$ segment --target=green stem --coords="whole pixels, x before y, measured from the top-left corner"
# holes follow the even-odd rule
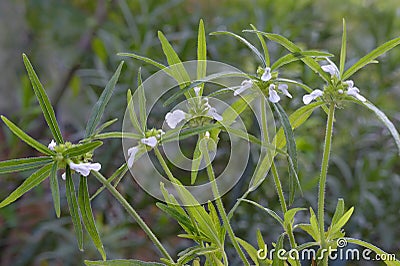
[[[111,185],[103,175],[96,171],[92,171],[93,175],[107,188],[110,192],[121,204],[145,232],[154,244],[165,257],[172,262],[174,262],[172,258],[164,247],[155,235],[139,215],[133,208],[112,184]]]
[[[330,153],[331,149],[332,135],[333,131],[334,115],[335,107],[334,103],[330,103],[329,111],[327,120],[326,131],[324,147],[323,156],[321,167],[321,172],[319,184],[318,210],[318,217],[320,234],[321,244],[321,248],[326,248],[325,230],[324,225],[324,210],[325,194],[325,190],[329,160]]]
[[[217,207],[222,219],[225,228],[235,249],[239,255],[245,265],[250,266],[249,262],[247,260],[245,255],[239,245],[236,239],[236,237],[230,224],[224,207],[222,201],[218,188],[215,177],[215,175],[211,162],[208,152],[207,146],[207,142],[206,140],[204,144],[205,148],[202,150],[204,151],[203,155],[207,166],[207,173],[212,186],[212,190],[213,194],[216,199],[216,203]]]

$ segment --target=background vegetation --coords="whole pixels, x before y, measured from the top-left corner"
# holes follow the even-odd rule
[[[0,1],[0,113],[12,119],[44,143],[50,142],[49,132],[42,130],[44,123],[26,75],[21,58],[22,51],[28,54],[49,94],[66,138],[72,141],[82,136],[89,112],[121,58],[115,53],[130,51],[150,57],[158,61],[165,61],[157,37],[157,31],[161,30],[174,45],[182,60],[193,60],[196,55],[196,31],[200,18],[204,19],[206,31],[228,30],[253,39],[253,35],[240,33],[252,23],[260,30],[282,34],[307,48],[326,50],[335,54],[339,53],[342,24],[342,18],[346,18],[348,33],[348,58],[357,59],[385,41],[400,35],[400,8],[396,0],[351,0],[321,1],[305,0],[265,1],[225,0],[215,1],[173,0],[169,1],[147,0],[74,0],[70,1],[32,0]],[[327,209],[333,211],[338,197],[344,197],[347,206],[356,206],[355,212],[346,229],[348,235],[365,239],[398,256],[400,248],[399,210],[400,196],[400,164],[392,139],[373,114],[359,110],[355,105],[337,112],[332,161],[328,179]],[[50,188],[41,186],[32,191],[12,205],[0,210],[0,265],[81,265],[84,258],[98,259],[95,249],[89,247],[84,254],[78,251],[69,216],[56,220],[52,207]],[[122,208],[105,190],[92,202],[101,236],[110,258],[136,258],[146,260],[157,260],[159,255],[138,226],[129,219]],[[355,76],[354,80],[364,95],[384,110],[399,130],[400,70],[400,49],[396,48],[380,60],[380,64],[368,66],[366,70]],[[305,197],[296,200],[296,205],[316,205],[316,188],[323,138],[324,115],[316,112],[308,123],[296,132],[300,163],[300,175]],[[179,228],[155,207],[155,200],[140,189],[128,173],[118,188],[140,213],[175,255],[189,243],[176,237]],[[208,36],[208,59],[225,62],[249,72],[254,72],[258,65],[251,53],[246,47],[227,36]],[[251,241],[255,239],[256,228],[260,228],[269,243],[275,240],[279,233],[272,219],[250,205],[242,204],[233,222],[238,235]],[[125,108],[126,88],[135,89],[137,68],[143,66],[144,78],[157,70],[151,66],[127,59],[115,94],[106,111],[109,118],[122,118]],[[0,160],[31,155],[33,151],[0,125]],[[107,142],[107,148],[95,155],[103,164],[103,174],[111,173],[123,160],[120,141]],[[270,179],[251,198],[277,211],[279,204]],[[317,84],[313,73],[300,65],[292,64],[283,75],[289,75],[310,84]],[[30,173],[0,177],[0,194],[2,199]],[[244,176],[242,180],[224,199],[227,206],[232,206],[233,200],[242,194],[249,176]],[[286,110],[301,104],[302,90],[294,89],[295,100],[287,103]],[[272,56],[276,58],[285,51],[274,43],[269,43]],[[92,180],[89,187],[94,190],[100,185]],[[67,213],[66,200],[61,207]],[[121,125],[117,123],[114,129],[120,129]]]

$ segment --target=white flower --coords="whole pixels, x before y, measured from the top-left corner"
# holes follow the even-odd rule
[[[179,123],[185,119],[187,115],[184,111],[178,109],[172,112],[167,113],[167,114],[165,117],[166,122],[170,128],[174,129],[177,125]]]
[[[152,148],[153,148],[157,145],[158,141],[156,137],[155,136],[151,136],[151,137],[141,139],[141,142],[146,145],[151,147]]]
[[[139,150],[139,147],[137,146],[135,146],[128,149],[128,166],[130,169],[133,165],[135,158],[136,155]]]
[[[264,72],[261,77],[261,80],[264,81],[269,81],[271,78],[271,69],[268,67],[267,66],[264,70]]]
[[[269,101],[273,102],[271,103],[276,103],[280,101],[280,98],[278,94],[275,90],[275,86],[274,84],[270,84],[269,89]]]
[[[197,97],[198,97],[201,89],[201,87],[194,87],[193,89]]]
[[[313,91],[309,94],[303,96],[303,101],[305,105],[308,105],[311,101],[316,99],[317,98],[322,96],[323,95],[323,91],[322,91],[318,89],[317,89]]]
[[[53,151],[54,151],[54,149],[57,144],[54,140],[53,138],[49,144],[48,143],[48,148]]]
[[[346,81],[345,82],[348,86],[347,91],[347,95],[352,96],[361,101],[363,102],[367,101],[365,100],[367,99],[360,94],[359,95],[360,90],[356,87],[354,87],[354,82],[351,80]]]
[[[207,115],[211,116],[214,119],[218,121],[222,121],[223,119],[223,117],[222,116],[218,114],[216,109],[210,106],[209,107]]]
[[[208,139],[210,138],[210,134],[209,131],[206,131],[205,134],[205,138]]]
[[[91,170],[98,171],[101,169],[101,164],[99,163],[80,163],[76,164],[72,162],[69,162],[69,165],[71,169],[77,172],[86,177],[87,176],[88,176]]]
[[[240,88],[234,91],[234,96],[236,96],[243,92],[244,91],[251,88],[253,84],[252,80],[245,80],[243,81],[242,82]]]
[[[321,66],[322,70],[328,73],[332,76],[335,76],[339,78],[340,74],[340,73],[337,67],[333,62],[328,59],[326,60],[330,63],[327,65]]]
[[[288,85],[286,84],[279,84],[278,86],[278,90],[279,90],[285,95],[290,98],[292,98],[292,96],[288,91]]]
[[[64,180],[65,182],[66,178],[66,173],[63,173],[61,176],[62,180]]]

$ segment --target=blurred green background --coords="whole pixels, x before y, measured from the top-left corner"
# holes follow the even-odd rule
[[[169,1],[149,0],[60,0],[0,1],[0,114],[8,116],[45,145],[50,141],[50,136],[24,70],[21,55],[27,53],[36,69],[51,99],[65,137],[73,142],[82,136],[90,110],[121,59],[116,52],[135,52],[165,63],[156,32],[160,29],[173,44],[182,60],[195,60],[198,21],[204,19],[207,33],[218,30],[228,30],[242,35],[257,43],[253,35],[240,32],[253,24],[260,30],[282,34],[305,47],[339,53],[343,18],[347,19],[348,63],[350,64],[380,44],[400,35],[400,5],[397,0],[353,0],[319,1],[305,0],[265,1],[225,0],[215,1],[173,0]],[[350,105],[337,112],[333,152],[327,187],[327,210],[331,214],[339,197],[344,197],[347,206],[355,206],[355,213],[346,228],[347,235],[363,239],[399,256],[400,244],[400,192],[400,161],[389,133],[373,115],[356,105]],[[56,221],[52,205],[49,184],[45,183],[27,194],[14,204],[0,210],[0,265],[83,265],[83,259],[100,259],[88,238],[84,254],[78,251],[65,199],[62,203],[63,217]],[[109,258],[133,258],[156,261],[160,256],[145,235],[110,195],[105,191],[92,202],[99,229]],[[400,47],[398,47],[353,77],[354,81],[365,96],[385,111],[400,130]],[[317,181],[324,131],[324,113],[316,112],[309,121],[296,132],[300,164],[300,175],[305,197],[298,197],[295,206],[316,206]],[[141,190],[128,174],[118,188],[174,254],[188,246],[190,242],[177,238],[179,227],[156,208],[154,199]],[[207,36],[209,59],[227,63],[249,72],[254,72],[258,65],[254,57],[246,47],[229,36]],[[252,206],[242,204],[233,219],[234,228],[238,235],[254,244],[256,228],[260,228],[268,244],[274,241],[281,232],[273,220]],[[106,111],[105,119],[117,117],[122,121],[126,101],[125,97],[127,88],[135,89],[138,68],[142,66],[144,79],[155,72],[156,68],[126,58],[126,63],[114,96]],[[0,128],[0,160],[30,156],[34,152],[18,140],[1,123]],[[96,157],[103,165],[102,172],[109,176],[123,161],[120,141],[107,141]],[[249,197],[274,210],[280,209],[271,181],[268,177],[264,184]],[[290,64],[282,74],[315,86],[321,83],[310,70],[298,64]],[[0,194],[2,199],[30,173],[0,177]],[[250,171],[234,189],[223,198],[227,206],[231,206],[247,187]],[[298,88],[291,88],[294,100],[285,102],[285,108],[289,113],[301,104],[302,91]],[[268,43],[273,60],[284,54],[285,50],[273,43]],[[100,185],[93,180],[90,184],[91,191],[95,191]],[[298,234],[300,242],[308,240],[305,235]],[[305,221],[307,217],[305,213],[297,219]],[[117,123],[113,127],[117,131],[122,125]]]

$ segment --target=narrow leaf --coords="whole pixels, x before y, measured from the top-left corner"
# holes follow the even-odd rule
[[[198,59],[197,68],[197,79],[201,79],[205,77],[206,76],[207,58],[206,38],[203,20],[201,19],[199,23],[198,35],[197,46],[197,61]],[[202,94],[202,90],[200,94],[201,95]]]
[[[191,168],[191,184],[193,185],[195,182],[197,178],[198,172],[202,159],[202,154],[200,150],[200,144],[202,139],[203,138],[199,135],[194,152],[193,151],[193,156]]]
[[[339,67],[340,76],[342,76],[344,71],[346,56],[346,23],[344,17],[343,20],[343,25],[342,42],[341,46],[340,61],[340,69]]]
[[[347,223],[351,216],[354,210],[354,207],[351,207],[338,221],[338,222],[333,225],[330,231],[330,233],[331,235],[336,233],[336,232],[341,230],[343,226]]]
[[[40,152],[44,154],[50,155],[54,155],[54,152],[52,151],[47,147],[37,141],[23,131],[12,122],[2,115],[1,118],[3,121],[12,132],[23,141],[30,146]]]
[[[86,153],[91,152],[102,145],[104,143],[101,141],[92,141],[92,142],[81,144],[78,145],[68,149],[64,152],[63,153],[64,157],[74,157],[86,154]]]
[[[85,137],[89,137],[92,136],[96,129],[96,128],[99,124],[104,112],[105,108],[111,97],[120,74],[124,62],[122,61],[119,65],[116,71],[106,86],[92,110],[91,115],[88,121],[88,123],[86,127],[86,132]]]
[[[291,208],[293,209],[289,209],[284,215],[284,223],[288,228],[288,225],[292,225],[294,220],[294,217],[298,211],[307,210],[306,208]]]
[[[134,54],[135,53],[119,53],[116,55],[121,56],[130,57],[136,59],[137,59],[150,64],[160,69],[161,70],[166,70],[166,66],[153,60],[149,58]]]
[[[226,31],[215,31],[217,32],[213,32],[209,35],[228,35],[233,37],[237,39],[247,46],[258,58],[263,65],[263,67],[267,67],[266,62],[263,56],[258,49],[251,44],[251,43],[244,38],[234,33]]]
[[[58,166],[57,162],[54,162],[50,173],[50,185],[53,201],[54,207],[56,214],[57,218],[60,218],[60,212],[61,214],[60,205],[60,198],[59,185],[57,175]]]
[[[400,44],[400,37],[398,37],[383,44],[372,51],[363,57],[348,69],[347,70],[342,77],[342,80],[346,80],[350,77],[360,69],[366,65],[370,63],[378,57],[383,54]]]
[[[132,93],[130,89],[128,89],[127,94],[127,106],[129,113],[130,120],[132,124],[132,125],[137,132],[143,134],[139,137],[141,138],[144,134],[143,128],[140,124],[136,114],[135,109],[133,102]]]
[[[237,237],[236,238],[237,242],[239,243],[248,254],[256,266],[259,266],[257,249],[256,249],[250,244],[244,240]]]
[[[106,256],[103,244],[102,243],[95,223],[92,211],[90,204],[89,194],[87,184],[87,177],[80,176],[79,188],[78,195],[78,201],[79,207],[82,217],[82,221],[94,244],[98,250],[104,260],[106,260]]]
[[[269,51],[263,36],[258,32],[257,31],[257,36],[262,46],[264,54],[264,58],[265,60],[266,66],[270,66],[270,60]],[[250,24],[253,30],[258,31],[256,27],[254,25]]]
[[[12,173],[23,171],[40,167],[53,161],[54,160],[50,157],[34,157],[30,158],[14,159],[0,162],[0,174],[9,173],[14,172]]]
[[[146,99],[145,94],[144,88],[142,82],[141,72],[141,68],[139,68],[138,73],[138,90],[139,106],[139,110],[141,126],[143,132],[145,132],[147,127]]]
[[[301,52],[297,52],[288,54],[283,56],[276,61],[274,63],[271,67],[271,70],[275,70],[285,65],[302,59],[302,58],[309,57],[332,57],[333,55],[329,53],[318,51],[303,51]]]
[[[53,136],[58,144],[63,143],[63,138],[56,119],[54,111],[51,105],[50,101],[31,64],[27,56],[23,53],[23,60],[28,73],[29,78],[32,84],[33,89],[37,98],[43,113],[46,121],[51,131]]]
[[[66,195],[69,208],[71,217],[73,224],[77,240],[79,249],[83,252],[83,230],[80,217],[79,214],[78,204],[76,196],[74,183],[71,175],[71,171],[68,165],[66,168]]]
[[[52,165],[48,164],[41,168],[35,172],[30,176],[17,188],[6,198],[1,202],[0,203],[0,208],[4,207],[8,205],[16,200],[33,188],[40,184],[42,182],[49,176]]]
[[[331,227],[339,221],[339,219],[343,216],[344,210],[344,201],[341,197],[338,201],[334,215],[331,222]]]
[[[147,262],[136,260],[131,260],[119,259],[115,259],[117,260],[97,261],[91,261],[85,260],[85,265],[90,266],[137,266],[165,266],[165,264],[158,263],[154,262]]]
[[[280,218],[278,214],[272,210],[265,207],[264,207],[258,203],[250,200],[244,199],[242,199],[240,200],[251,204],[263,210],[273,218],[277,221],[283,226],[284,226],[284,221]]]

